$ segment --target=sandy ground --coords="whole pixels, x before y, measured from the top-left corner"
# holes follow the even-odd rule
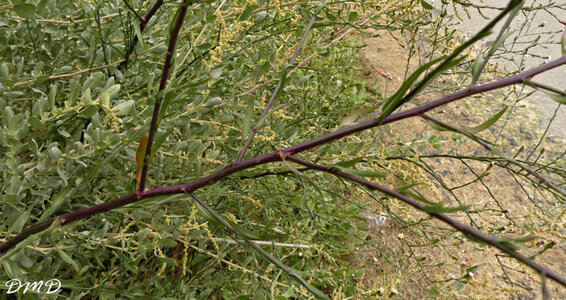
[[[395,288],[401,298],[421,298],[427,295],[430,287],[428,279],[447,280],[445,284],[438,285],[446,289],[455,282],[449,279],[460,276],[462,271],[471,266],[484,264],[462,290],[446,296],[451,297],[461,297],[511,299],[536,299],[541,297],[539,276],[513,259],[504,258],[499,251],[490,248],[479,251],[475,243],[467,242],[434,246],[416,247],[410,256],[398,237],[402,233],[405,240],[417,244],[427,242],[416,234],[388,221],[384,226],[377,228],[371,236],[379,246],[394,258],[396,266],[403,269],[405,277],[396,273],[396,269],[380,261],[381,254],[371,249],[365,249],[354,260],[357,265],[366,266],[366,285],[388,289]],[[533,216],[529,198],[535,194],[522,193],[517,183],[502,169],[494,168],[489,176],[484,177],[483,182],[476,182],[454,191],[456,197],[465,204],[482,209],[494,202],[500,202],[504,209],[511,211],[507,217],[477,213],[478,222],[488,227],[499,226],[507,228],[505,233],[511,236],[524,233],[521,228],[530,222],[541,221]],[[370,32],[376,37],[364,39],[367,45],[361,52],[366,67],[361,78],[369,83],[368,90],[390,95],[399,87],[406,75],[408,52],[403,46],[403,37],[385,32]],[[497,107],[491,107],[481,100],[466,99],[447,106],[442,114],[443,120],[462,126],[477,125],[492,113],[497,111]],[[445,182],[452,187],[473,181],[486,167],[485,163],[469,162],[467,166],[456,160],[436,159],[428,161],[437,174],[441,174]],[[417,117],[396,123],[388,128],[390,138],[383,140],[384,144],[395,145],[398,136],[403,141],[409,141],[424,129],[426,124]],[[558,240],[560,245],[547,252],[537,260],[562,275],[566,275],[566,242]],[[524,131],[532,137],[540,134],[541,128],[534,122],[531,127],[525,127],[533,117],[531,110],[526,106],[507,127],[512,128],[530,128]],[[470,142],[458,147],[456,154],[491,155],[476,144]],[[518,134],[514,136],[508,136],[502,142],[513,141],[517,147],[522,143],[530,143],[526,135]],[[555,284],[549,284],[553,297],[558,299],[566,297],[566,291]],[[442,192],[440,200],[451,205],[457,204],[449,194]],[[539,232],[539,240],[554,240],[553,232]],[[409,210],[408,215],[421,216],[417,211]],[[493,138],[493,132],[486,132],[485,138]],[[459,216],[459,221],[470,223],[467,218]],[[422,263],[415,263],[414,257],[422,259]],[[514,219],[517,226],[513,226],[509,219]],[[417,65],[412,63],[408,69],[414,69]],[[552,142],[564,145],[558,139]],[[400,208],[399,214],[408,213]],[[434,97],[441,94],[431,94],[427,97]],[[380,206],[376,205],[373,209],[380,210]],[[450,135],[443,135],[448,141]],[[443,264],[435,267],[434,263]]]

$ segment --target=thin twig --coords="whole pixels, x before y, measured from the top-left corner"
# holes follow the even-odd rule
[[[276,247],[289,248],[308,249],[312,246],[309,245],[284,243],[265,241],[256,240],[252,240],[250,241],[260,246],[269,246]],[[242,244],[245,240],[238,240],[222,238],[212,238],[215,242],[226,243],[230,245],[238,245]]]
[[[14,5],[12,4],[8,4],[0,7],[0,12],[11,9]]]
[[[151,19],[155,14],[159,8],[163,5],[163,0],[158,0],[152,7],[145,17],[144,18],[140,20],[140,31],[143,35],[143,33],[147,25]],[[120,69],[126,65],[128,64],[129,58],[133,52],[137,43],[138,43],[139,39],[137,35],[135,35],[131,45],[130,46],[127,50],[123,61],[119,63],[118,69]],[[128,0],[124,0],[125,3]],[[139,14],[138,17],[139,19]]]
[[[526,83],[551,92],[555,93],[562,96],[566,96],[566,91],[560,90],[558,89],[542,83],[535,82],[531,80],[527,80]]]
[[[137,17],[139,21],[143,23],[144,19],[140,16],[136,10],[134,10],[128,2],[128,0],[122,0],[122,1],[133,14]]]

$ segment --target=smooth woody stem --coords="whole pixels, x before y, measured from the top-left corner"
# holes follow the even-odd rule
[[[184,0],[183,5],[179,8],[179,12],[174,26],[171,31],[169,43],[165,60],[162,73],[159,89],[160,92],[164,90],[167,84],[168,75],[170,71],[172,58],[174,54],[179,32],[182,26],[188,7],[192,0]],[[142,193],[145,189],[146,180],[147,180],[148,165],[154,139],[157,128],[161,105],[162,104],[163,96],[161,95],[155,102],[154,108],[148,139],[145,157],[144,158],[140,182],[139,183],[139,188],[138,192]]]

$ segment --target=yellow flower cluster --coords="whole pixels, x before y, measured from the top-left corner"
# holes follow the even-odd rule
[[[224,12],[220,10],[216,12],[217,19],[217,23],[222,27],[220,34],[218,45],[210,51],[209,61],[203,60],[203,65],[208,69],[222,62],[222,58],[224,54],[229,54],[238,51],[240,47],[229,50],[231,41],[235,39],[239,35],[246,30],[253,24],[248,21],[235,21],[231,23],[227,24],[224,19],[223,14]]]
[[[286,115],[284,111],[282,110],[277,110],[279,111],[275,111],[271,114],[274,116],[272,117],[279,118],[286,120],[293,120],[297,118],[295,117]]]
[[[245,196],[245,195],[242,197],[250,201],[250,203],[256,207],[256,208],[261,209],[262,209],[262,206],[261,201],[251,198],[253,197]]]
[[[223,161],[210,158],[206,157],[205,157],[202,159],[206,162],[215,164],[219,165],[223,165],[224,163]]]

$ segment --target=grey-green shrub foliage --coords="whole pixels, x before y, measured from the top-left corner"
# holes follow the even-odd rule
[[[14,7],[0,12],[0,238],[5,239],[34,223],[129,194],[136,190],[136,150],[143,133],[148,131],[155,99],[164,98],[148,179],[149,188],[181,183],[207,175],[234,160],[258,118],[275,84],[318,4],[297,3],[275,9],[270,1],[223,1],[195,3],[190,7],[177,44],[176,54],[166,90],[158,91],[168,37],[180,1],[166,1],[143,30],[135,14],[121,1],[13,1]],[[30,237],[1,261],[0,283],[16,277],[30,281],[60,278],[64,288],[60,295],[75,297],[89,295],[107,298],[152,296],[178,298],[266,298],[277,294],[282,298],[305,297],[298,284],[280,273],[248,249],[210,241],[209,236],[230,237],[223,227],[201,216],[188,196],[161,196],[61,227],[54,225],[48,231]],[[305,250],[270,248],[271,255],[285,258],[285,263],[315,281],[318,288],[329,293],[338,288],[346,295],[360,294],[359,285],[364,272],[349,268],[347,258],[366,238],[365,228],[352,222],[364,207],[342,194],[346,184],[336,179],[312,179],[290,175],[253,177],[264,172],[272,172],[274,167],[262,167],[225,179],[206,188],[202,197],[224,215],[259,238],[324,246]],[[365,91],[365,83],[358,80],[356,50],[363,45],[355,39],[347,39],[330,48],[321,48],[342,33],[337,29],[360,24],[365,14],[387,21],[374,27],[415,31],[424,26],[435,27],[426,17],[430,8],[428,2],[406,1],[389,10],[380,3],[334,3],[323,8],[301,57],[316,53],[320,56],[290,75],[285,89],[249,152],[251,157],[302,142],[336,129],[341,121],[354,107],[373,106],[384,100]],[[378,143],[348,138],[337,147],[320,147],[315,157],[332,162],[340,157],[356,158],[362,148]],[[135,0],[126,2],[143,17],[154,3]],[[245,92],[267,81],[272,83],[250,95]],[[125,65],[121,63],[131,46],[132,54]],[[183,236],[194,248],[178,241]],[[10,3],[0,0],[0,7]]]

